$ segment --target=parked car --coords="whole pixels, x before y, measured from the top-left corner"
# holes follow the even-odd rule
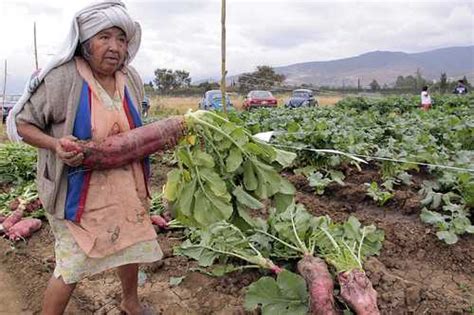
[[[290,108],[305,107],[309,107],[318,106],[318,102],[314,96],[312,90],[306,89],[297,89],[292,92],[292,96],[286,101],[285,106],[286,107]]]
[[[2,120],[4,124],[5,122],[9,112],[17,102],[20,99],[21,95],[5,95],[5,101],[3,101],[3,96],[0,96],[0,104],[2,107]]]
[[[202,98],[199,103],[199,107],[200,109],[211,110],[222,110],[222,94],[220,90],[210,90],[206,92]],[[228,94],[226,94],[226,103],[227,109],[234,109],[233,105]]]
[[[277,99],[273,96],[271,92],[267,91],[259,90],[253,90],[255,91],[250,91],[246,97],[243,103],[243,108],[247,110],[249,110],[253,108],[266,107],[277,107]]]

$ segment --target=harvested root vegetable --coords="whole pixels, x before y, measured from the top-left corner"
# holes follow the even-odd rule
[[[171,221],[173,218],[172,214],[171,212],[167,210],[168,211],[164,211],[161,215],[167,222]]]
[[[334,290],[333,280],[326,264],[321,258],[309,255],[305,255],[297,264],[297,269],[299,273],[305,280],[309,290],[311,314],[318,315],[325,315],[338,314],[334,305],[333,288]]]
[[[42,224],[41,220],[37,219],[27,218],[29,219],[24,219],[20,221],[8,229],[6,230],[6,234],[9,238],[10,240],[15,241],[31,236],[32,234],[41,228]]]
[[[168,229],[169,225],[168,221],[166,219],[159,215],[151,215],[150,217],[152,224],[156,225],[161,229]]]
[[[338,274],[337,278],[340,285],[340,292],[342,299],[359,315],[375,315],[380,314],[377,305],[377,293],[363,270],[358,269],[354,269],[347,272],[342,272]]]
[[[4,215],[0,215],[0,224],[3,223],[6,218]]]
[[[16,224],[22,219],[23,215],[23,208],[18,208],[18,209],[14,211],[4,220],[2,224],[5,231],[6,232],[8,232],[12,226],[13,227]]]
[[[68,152],[80,152],[84,153],[84,158],[83,165],[88,168],[95,169],[107,169],[121,167],[133,161],[142,159],[147,156],[160,150],[168,149],[174,146],[185,133],[184,119],[178,117],[173,117],[108,137],[101,142],[91,141],[77,141],[63,138],[60,141],[61,146]]]

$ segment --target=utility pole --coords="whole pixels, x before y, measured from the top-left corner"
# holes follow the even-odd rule
[[[5,58],[4,77],[3,92],[2,109],[2,114],[3,112],[3,108],[5,104],[6,96],[6,91],[7,73],[7,61]],[[2,119],[2,124],[3,122],[3,117]]]
[[[226,101],[226,29],[225,25],[226,19],[226,0],[222,0],[221,17],[221,71],[222,75],[221,80],[221,90],[222,102],[223,112],[227,114]]]
[[[36,22],[34,22],[34,47],[35,63],[36,69],[37,71],[39,67],[38,65],[38,61],[37,48],[36,31]]]

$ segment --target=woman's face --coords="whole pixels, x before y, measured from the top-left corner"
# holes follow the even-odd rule
[[[91,38],[89,49],[90,56],[88,61],[93,71],[103,75],[113,75],[123,64],[125,60],[128,46],[125,33],[119,27],[113,27],[101,31]]]

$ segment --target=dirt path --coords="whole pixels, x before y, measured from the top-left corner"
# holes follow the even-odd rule
[[[31,312],[25,311],[22,307],[21,295],[15,284],[14,280],[4,269],[4,265],[0,263],[0,314],[31,314]]]

